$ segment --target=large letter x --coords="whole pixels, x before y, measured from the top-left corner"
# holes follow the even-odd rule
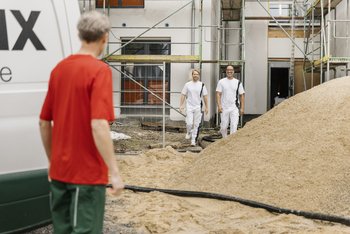
[[[24,47],[28,39],[30,39],[34,46],[37,50],[46,50],[42,43],[41,43],[39,39],[33,31],[33,28],[36,21],[40,13],[39,11],[31,11],[28,21],[25,21],[20,11],[16,10],[11,10],[12,13],[22,28],[22,31],[17,40],[13,48],[13,50],[23,50]]]

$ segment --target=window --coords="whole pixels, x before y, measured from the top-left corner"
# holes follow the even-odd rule
[[[106,8],[110,7],[113,8],[144,8],[144,0],[96,0],[96,7],[99,8],[103,8],[104,5],[104,3]]]
[[[142,88],[137,84],[124,75],[121,76],[121,90],[122,88],[121,102],[122,106],[146,106],[149,108],[134,108],[134,110],[126,108],[122,108],[121,111],[123,114],[130,113],[137,109],[138,113],[158,112],[162,107],[162,101],[146,90]],[[163,75],[164,69],[162,65],[154,65],[138,63],[130,64],[129,62],[128,65],[122,67],[122,71],[127,74],[157,95],[162,98],[163,94]],[[158,41],[152,41],[138,40],[129,44],[122,49],[122,54],[139,55],[170,55],[170,40]],[[166,63],[165,70],[165,90],[170,92],[170,63]],[[166,92],[166,101],[170,103],[170,93]],[[122,40],[123,45],[128,40]],[[169,109],[167,109],[167,113],[169,113]]]
[[[270,4],[270,14],[275,17],[283,16],[281,17],[287,17],[291,15],[291,5],[289,4],[283,4],[280,3],[276,4]]]

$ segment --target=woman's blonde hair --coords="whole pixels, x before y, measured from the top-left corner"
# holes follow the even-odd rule
[[[192,76],[194,72],[197,72],[200,76],[200,71],[197,69],[193,69],[192,72]]]

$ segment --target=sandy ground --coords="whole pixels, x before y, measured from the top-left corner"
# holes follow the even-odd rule
[[[215,192],[263,202],[280,207],[350,217],[350,171],[350,77],[334,80],[291,98],[259,118],[250,122],[235,135],[213,143],[199,154],[181,154],[170,148],[163,150],[152,150],[138,157],[118,157],[124,179],[127,184],[143,186]],[[155,192],[149,194],[135,193],[127,191],[119,198],[108,197],[106,222],[114,220],[134,228],[140,233],[350,233],[350,227],[343,225],[311,220],[292,215],[272,214],[264,210],[247,207],[236,203],[194,198],[181,198]]]
[[[109,227],[110,233],[350,233],[350,228],[344,225],[316,221],[293,215],[277,214],[273,214],[261,209],[252,208],[233,202],[221,201],[197,198],[186,198],[178,197],[157,192],[147,193],[135,193],[127,190],[119,197],[107,196],[105,226]],[[125,181],[129,184],[151,187],[168,188],[168,179],[175,173],[184,167],[194,163],[199,159],[200,155],[188,153],[182,155],[170,148],[163,150],[151,150],[140,156],[126,156],[118,157],[118,161]],[[133,230],[133,232],[124,232],[119,230],[120,227],[129,227],[129,231]]]
[[[130,185],[215,192],[263,202],[281,207],[331,214],[350,218],[350,85],[350,77],[334,80],[288,99],[261,117],[250,122],[235,135],[211,144],[199,154],[191,153],[179,153],[171,148],[146,150],[152,133],[134,130],[139,139],[133,149],[142,154],[129,156],[120,154],[116,157],[125,183]],[[275,214],[263,210],[242,205],[238,203],[197,198],[183,198],[157,192],[147,193],[136,193],[126,189],[120,197],[107,196],[104,233],[209,233],[333,233],[350,233],[350,227],[335,223],[316,221],[293,215]],[[126,141],[115,143],[116,148],[124,143],[125,148],[131,148]],[[184,134],[180,133],[174,137],[180,141]],[[119,125],[119,132],[123,132],[123,128]]]
[[[350,204],[350,142],[350,77],[333,80],[289,99],[262,116],[250,122],[235,135],[214,143],[204,150],[194,164],[186,167],[174,176],[169,184],[177,188],[193,190],[212,191],[259,201],[286,208],[342,215],[350,217],[350,210],[348,204]]]

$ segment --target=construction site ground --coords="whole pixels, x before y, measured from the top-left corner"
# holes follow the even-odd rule
[[[184,123],[176,122],[172,128],[168,122],[165,140],[167,147],[161,149],[162,136],[159,127],[159,123],[126,119],[120,119],[111,125],[111,130],[128,135],[131,139],[114,141],[116,157],[124,182],[128,185],[168,189],[178,189],[221,193],[275,205],[280,207],[317,212],[348,217],[350,212],[348,208],[349,175],[348,170],[349,130],[348,111],[350,87],[348,80],[344,78],[319,87],[284,102],[258,119],[250,122],[233,136],[209,144],[207,148],[200,153],[190,152],[189,140],[184,139]],[[104,233],[124,233],[128,234],[159,233],[218,233],[318,233],[350,233],[349,225],[309,219],[297,215],[271,213],[263,209],[249,207],[235,202],[198,198],[184,198],[157,192],[143,193],[126,190],[120,196],[115,197],[108,194],[106,200],[106,209],[104,223]],[[52,226],[36,230],[31,234],[52,233]],[[216,128],[201,132],[201,136],[218,134]],[[328,121],[337,112],[337,121]],[[301,120],[304,128],[295,127]],[[338,90],[336,94],[326,91],[331,89]],[[308,118],[316,115],[319,118]]]

